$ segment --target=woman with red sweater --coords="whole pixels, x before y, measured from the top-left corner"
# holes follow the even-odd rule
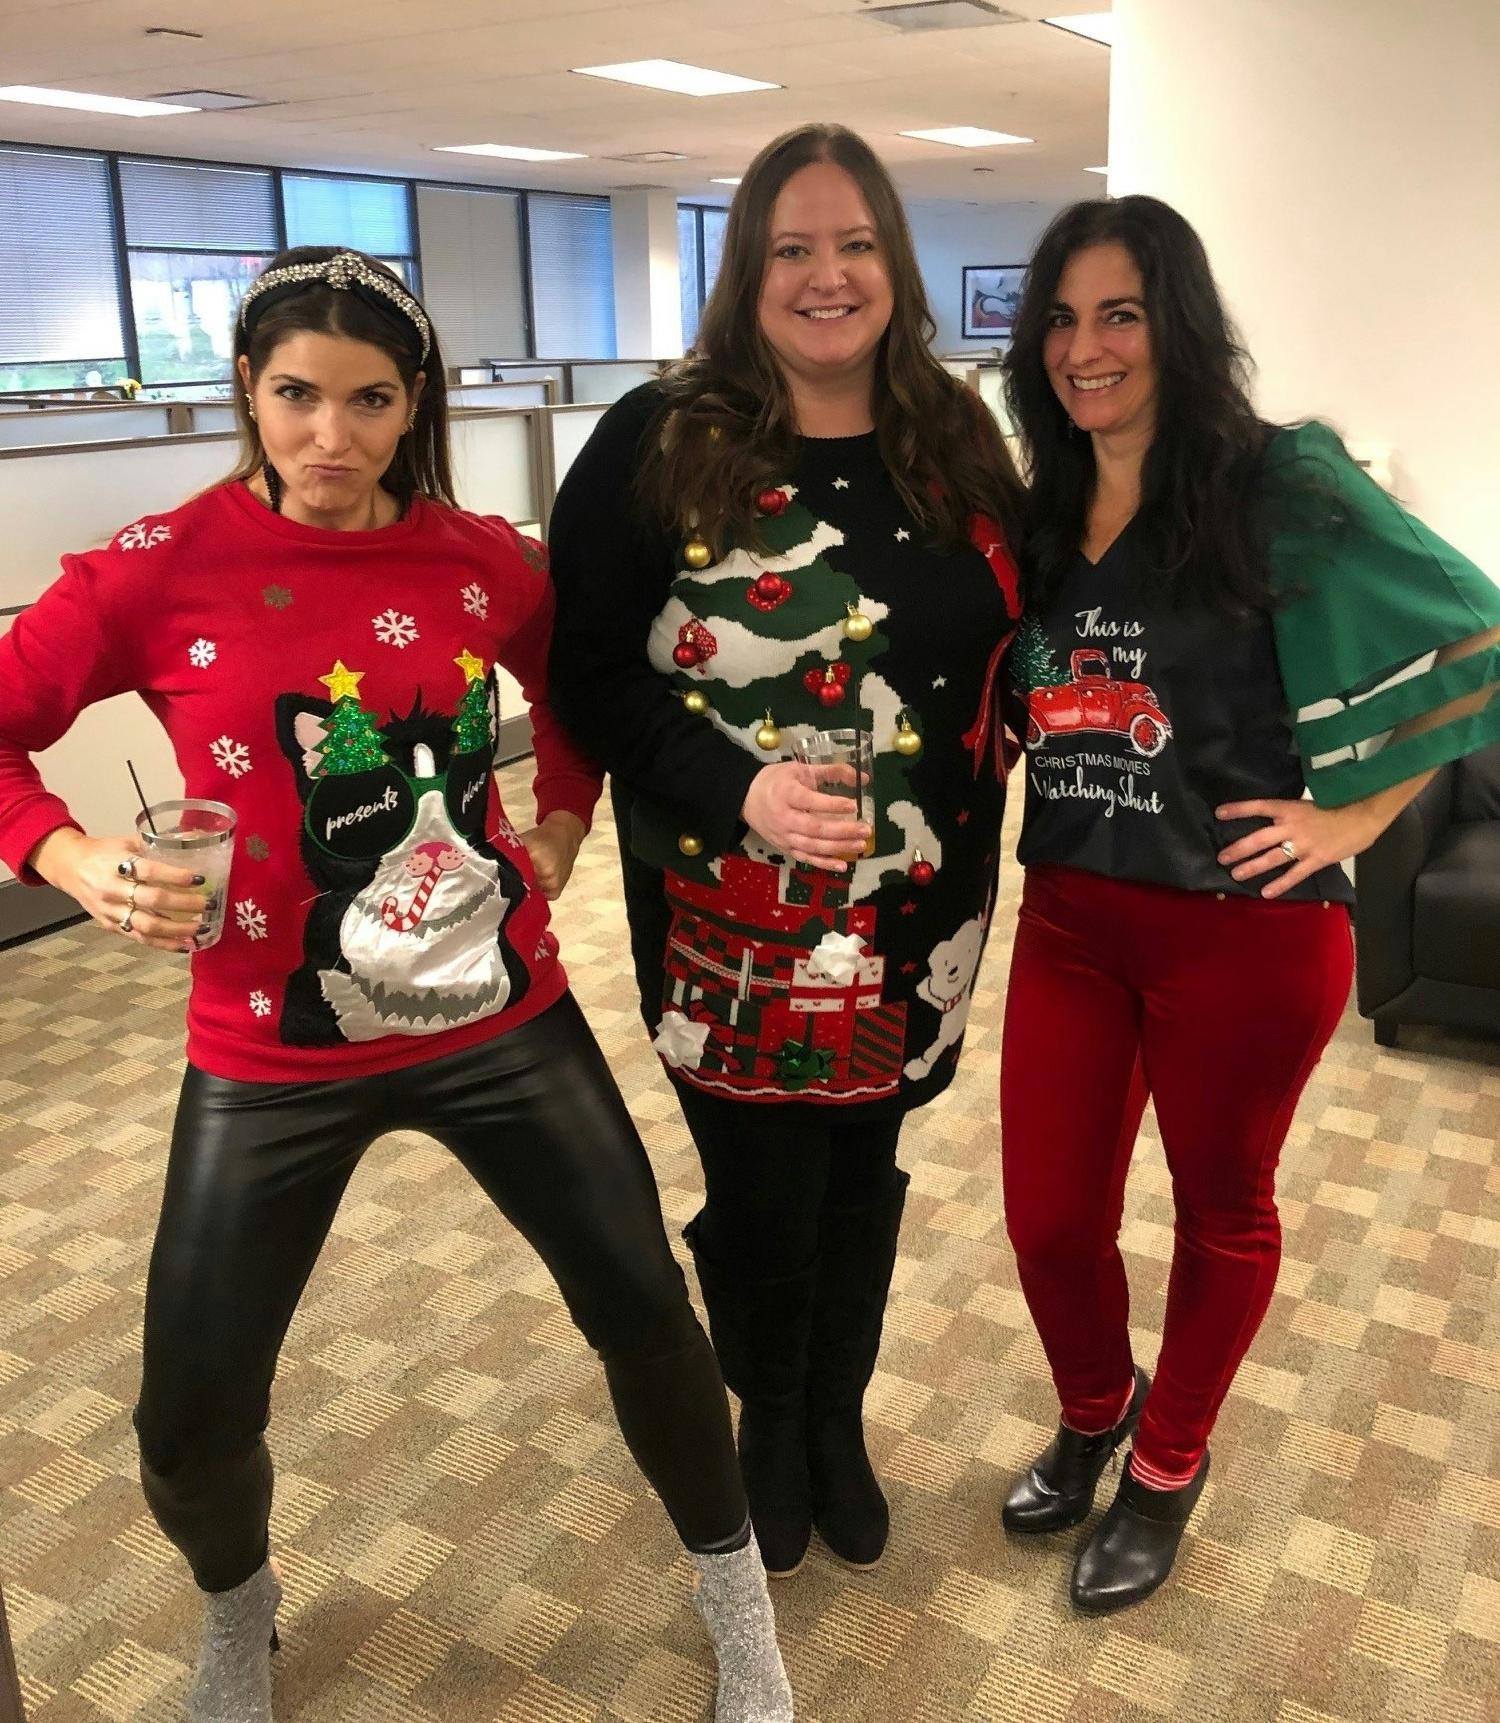
[[[143,1385],[135,1416],[148,1504],[205,1593],[205,1629],[188,1713],[194,1723],[269,1723],[277,1577],[267,1549],[273,1468],[263,1439],[278,1351],[351,1174],[368,1144],[390,1129],[421,1129],[449,1147],[552,1270],[577,1325],[601,1356],[623,1434],[699,1568],[698,1602],[720,1654],[719,1720],[778,1723],[793,1716],[717,1367],[667,1243],[648,1159],[560,968],[546,901],[565,886],[601,784],[556,726],[543,695],[553,599],[542,553],[504,521],[459,510],[450,475],[443,362],[425,312],[392,272],[362,255],[305,247],[278,257],[244,297],[235,344],[246,457],[231,478],[170,513],[142,517],[101,551],[65,559],[63,576],[0,642],[0,855],[26,882],[50,881],[123,939],[194,956],[185,1075],[146,1294]],[[86,836],[30,763],[93,701],[137,690],[170,733],[189,796],[229,802],[238,823],[224,937],[203,951],[204,878],[149,858],[135,838]],[[492,781],[499,664],[517,676],[532,704],[538,826],[518,837]]]

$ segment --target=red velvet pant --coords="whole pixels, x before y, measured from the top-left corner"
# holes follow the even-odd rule
[[[1148,1088],[1154,1102],[1175,1199],[1175,1240],[1159,1363],[1136,1440],[1133,1468],[1144,1483],[1167,1487],[1191,1477],[1201,1459],[1223,1397],[1267,1310],[1279,1268],[1281,1237],[1273,1187],[1278,1156],[1302,1089],[1340,1019],[1352,976],[1351,924],[1343,906],[1225,897],[1115,880],[1063,867],[1036,867],[1027,871],[1007,997],[1001,1084],[1006,1219],[1026,1298],[1047,1355],[1068,1425],[1087,1433],[1107,1428],[1123,1414],[1132,1382],[1128,1287],[1118,1241],[1125,1179]]]

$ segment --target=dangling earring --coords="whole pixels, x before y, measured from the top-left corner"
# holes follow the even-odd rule
[[[408,420],[403,434],[410,434],[414,429],[417,417],[417,409],[414,407]]]
[[[245,399],[246,410],[249,418],[253,422],[257,421],[257,416],[252,397],[247,392]]]

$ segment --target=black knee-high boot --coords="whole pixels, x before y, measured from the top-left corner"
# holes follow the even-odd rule
[[[895,1167],[890,1180],[874,1203],[828,1211],[823,1222],[808,1369],[808,1450],[815,1524],[826,1545],[838,1556],[855,1566],[872,1567],[883,1554],[889,1532],[889,1508],[866,1451],[862,1416],[863,1398],[876,1366],[909,1176]]]
[[[702,1238],[701,1213],[684,1229],[683,1236],[692,1251],[724,1382],[741,1400],[738,1450],[752,1521],[768,1575],[785,1578],[801,1566],[811,1537],[812,1517],[806,1434],[806,1372],[816,1267],[765,1281],[743,1276],[735,1263],[718,1257]]]

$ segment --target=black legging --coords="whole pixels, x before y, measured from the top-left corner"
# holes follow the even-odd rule
[[[376,1077],[296,1084],[243,1083],[187,1071],[178,1109],[146,1296],[143,1385],[135,1416],[147,1499],[166,1536],[185,1554],[202,1589],[222,1592],[250,1577],[266,1559],[273,1470],[263,1438],[276,1362],[286,1331],[355,1166],[372,1140],[393,1129],[420,1129],[448,1147],[549,1267],[582,1334],[601,1356],[618,1420],[630,1450],[690,1550],[728,1547],[745,1527],[747,1512],[720,1373],[669,1248],[648,1157],[580,1010],[569,995],[531,1022],[473,1049]]]
[[[823,1227],[835,1216],[885,1198],[896,1182],[896,1156],[904,1113],[891,1111],[860,1122],[844,1118],[837,1107],[795,1102],[762,1105],[713,1096],[680,1081],[674,1086],[703,1167],[707,1195],[698,1234],[706,1250],[754,1280],[771,1280],[802,1271],[817,1257]]]

